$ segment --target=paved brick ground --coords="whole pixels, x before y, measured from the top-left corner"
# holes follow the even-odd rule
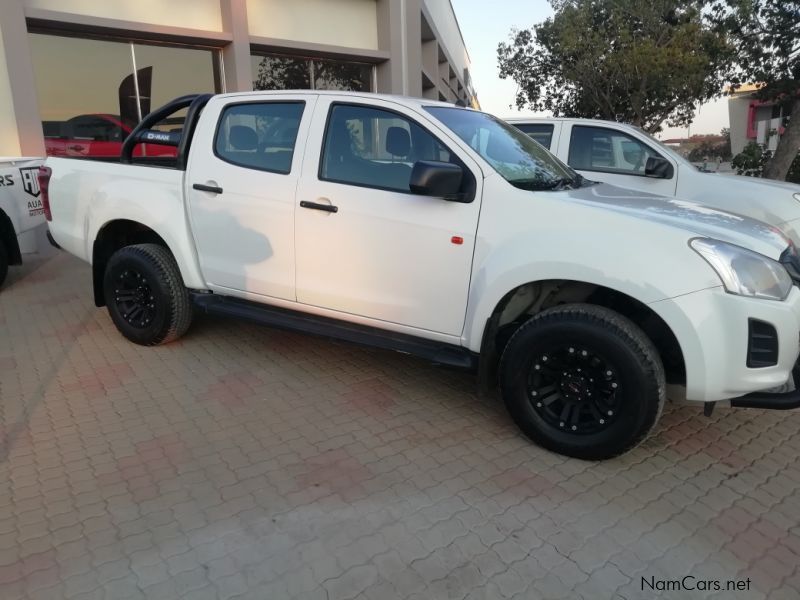
[[[624,458],[598,465],[562,458],[529,444],[510,422],[497,399],[477,398],[472,377],[392,353],[371,351],[228,321],[204,319],[180,342],[151,350],[132,345],[117,334],[105,311],[92,307],[89,268],[63,253],[49,253],[12,272],[0,300],[0,598],[193,598],[313,599],[472,598],[704,598],[707,592],[643,592],[641,578],[751,579],[751,591],[710,594],[716,598],[800,598],[800,415],[720,410],[709,420],[689,408],[669,408],[655,436]]]

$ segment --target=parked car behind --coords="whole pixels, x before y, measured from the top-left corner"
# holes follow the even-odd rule
[[[778,395],[763,390],[789,382],[799,352],[800,288],[800,258],[784,235],[766,224],[739,215],[585,180],[520,131],[485,113],[427,100],[342,92],[276,91],[184,97],[146,117],[124,144],[120,164],[49,158],[40,173],[53,237],[65,250],[92,264],[95,304],[106,307],[119,332],[134,343],[153,346],[179,338],[189,328],[195,309],[419,355],[436,362],[478,370],[484,382],[498,381],[509,413],[524,432],[543,446],[571,456],[598,460],[625,452],[643,439],[659,419],[670,384],[673,399],[765,408],[800,407],[800,390]],[[173,161],[134,158],[135,144],[145,141],[179,147]],[[189,106],[181,137],[150,131],[152,123]]]
[[[84,158],[119,158],[124,139],[130,134],[134,126],[126,124],[117,115],[105,114],[87,114],[74,117],[65,121],[47,121],[43,123],[46,152],[48,156]],[[135,149],[135,156],[175,156],[177,150],[173,147],[142,144]]]
[[[765,222],[778,228],[800,248],[800,185],[770,180],[704,171],[673,150],[639,128],[626,124],[600,120],[560,118],[510,118],[506,120],[537,141],[586,178],[636,190],[693,201],[708,206],[748,216]]]
[[[9,265],[22,265],[22,254],[35,251],[36,247],[35,229],[45,223],[45,217],[39,185],[38,176],[39,167],[44,161],[38,158],[0,158],[0,287],[6,279]]]

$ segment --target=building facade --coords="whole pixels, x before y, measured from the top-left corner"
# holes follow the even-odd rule
[[[0,155],[106,157],[118,154],[123,139],[141,117],[167,101],[186,93],[247,91],[255,89],[335,89],[400,94],[477,105],[477,99],[470,77],[470,61],[450,0],[116,0],[3,0],[0,4]],[[180,119],[162,126],[179,130]]]
[[[747,84],[732,92],[728,101],[731,138],[731,147],[733,155],[739,154],[749,142],[753,142],[763,145],[774,152],[780,138],[783,133],[785,120],[789,115],[779,102],[761,101],[756,97],[757,85]]]

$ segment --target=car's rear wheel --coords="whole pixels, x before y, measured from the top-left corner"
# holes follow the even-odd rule
[[[665,400],[664,370],[656,349],[641,329],[628,319],[606,308],[590,305],[572,304],[548,309],[530,319],[512,336],[503,352],[500,368],[501,387],[505,403],[513,419],[526,435],[544,447],[564,455],[591,460],[606,459],[626,452],[644,439],[657,421]]]
[[[7,250],[1,238],[0,240],[0,286],[2,286],[7,276],[9,263],[8,254]]]
[[[154,244],[141,244],[122,248],[113,254],[107,264],[104,279],[104,293],[109,313],[118,330],[129,340],[138,344],[151,346],[167,343],[176,339],[185,333],[191,323],[192,311],[188,294],[175,259],[165,247]]]

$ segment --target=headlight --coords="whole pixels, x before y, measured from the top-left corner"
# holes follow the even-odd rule
[[[797,200],[800,201],[800,192],[796,193],[792,196]]]
[[[765,256],[738,246],[712,239],[696,238],[690,241],[690,246],[707,261],[720,278],[727,292],[738,295],[775,300],[784,300],[792,289],[792,280],[783,265]]]

